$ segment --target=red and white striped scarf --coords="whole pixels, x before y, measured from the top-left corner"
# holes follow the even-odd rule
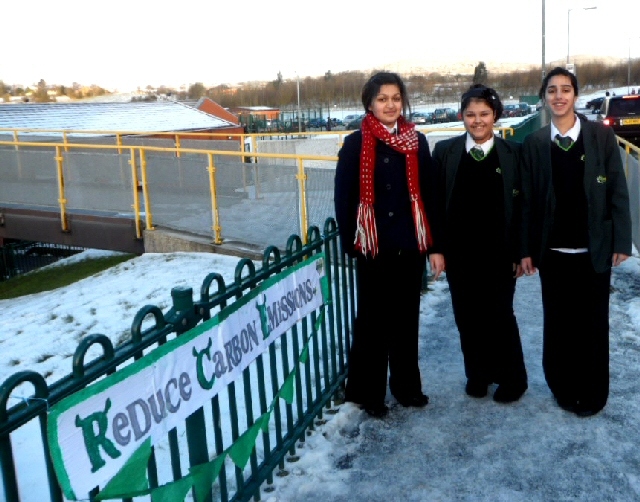
[[[366,256],[369,252],[372,257],[376,256],[378,250],[377,233],[374,210],[374,173],[376,158],[376,140],[380,140],[395,150],[406,155],[406,172],[414,222],[419,250],[425,252],[431,244],[431,235],[420,192],[418,156],[418,134],[413,124],[408,122],[401,116],[397,119],[397,134],[390,133],[384,125],[371,113],[367,113],[361,125],[362,137],[362,143],[360,161],[360,200],[357,217],[357,225],[355,239],[355,247]]]

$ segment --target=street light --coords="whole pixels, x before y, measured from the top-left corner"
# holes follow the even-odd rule
[[[631,40],[635,38],[640,38],[640,37],[629,37],[628,52],[628,76],[627,80],[628,82],[628,90],[627,94],[630,94],[630,84],[631,64]]]
[[[298,132],[301,133],[301,125],[300,104],[300,87],[299,76],[296,71],[297,83],[297,105],[298,125]]]
[[[545,26],[546,15],[545,12],[545,0],[542,0],[542,57],[542,80],[544,80],[546,72],[545,67],[546,69],[545,52],[546,41]]]
[[[570,31],[570,12],[573,10],[593,10],[598,8],[594,6],[592,7],[585,7],[578,9],[571,9],[573,8],[568,9],[567,20],[567,62],[566,60],[567,66],[570,62],[570,56],[569,45],[570,39],[569,35]]]

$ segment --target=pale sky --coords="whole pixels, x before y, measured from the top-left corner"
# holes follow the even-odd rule
[[[9,84],[32,85],[42,79],[51,84],[96,84],[109,89],[131,90],[139,87],[166,85],[176,87],[202,81],[206,86],[244,81],[274,80],[280,70],[284,79],[355,70],[389,67],[403,60],[408,68],[427,68],[441,62],[486,62],[491,73],[493,63],[542,63],[542,1],[490,0],[482,2],[467,0],[438,2],[415,0],[400,2],[365,2],[346,0],[324,0],[318,3],[289,0],[258,1],[184,0],[180,2],[115,0],[103,4],[72,0],[58,4],[35,0],[20,6],[2,9],[2,41],[4,49],[0,64],[0,79]],[[640,33],[636,27],[640,14],[640,2],[632,0],[545,0],[546,20],[546,62],[567,59],[567,14],[570,8],[570,55],[608,56],[621,59],[640,58]]]

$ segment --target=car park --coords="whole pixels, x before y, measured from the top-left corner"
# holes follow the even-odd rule
[[[605,97],[602,104],[596,120],[612,128],[615,134],[629,141],[635,145],[640,147],[640,95],[613,96]]]
[[[410,117],[410,121],[417,125],[429,124],[433,123],[433,112],[413,112]]]

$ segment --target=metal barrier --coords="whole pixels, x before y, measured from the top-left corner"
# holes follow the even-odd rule
[[[333,195],[334,170],[339,148],[346,131],[297,134],[264,134],[238,135],[233,142],[225,134],[222,142],[220,135],[200,133],[162,133],[132,136],[120,131],[104,137],[88,136],[99,132],[12,130],[12,141],[0,141],[0,204],[39,206],[59,213],[61,233],[70,231],[69,214],[93,212],[130,217],[133,221],[131,238],[142,239],[144,230],[153,230],[155,225],[211,238],[215,245],[226,241],[238,241],[261,247],[274,243],[284,243],[290,234],[303,235],[309,226],[321,226],[326,218],[334,216]],[[458,133],[462,128],[421,128],[421,132],[443,131]],[[46,134],[59,134],[60,141],[42,140]],[[500,131],[505,134],[512,130],[507,128]]]
[[[513,135],[510,139],[521,143],[527,135],[539,129],[548,123],[549,119],[545,110],[544,109],[529,116],[521,123],[513,129]]]
[[[640,251],[640,166],[639,162],[640,156],[640,147],[633,144],[617,136],[618,145],[619,145],[629,192],[631,220],[632,224],[632,240],[636,248]]]
[[[0,385],[0,462],[6,502],[20,502],[20,475],[13,460],[18,453],[12,447],[11,434],[26,427],[40,429],[46,465],[41,480],[48,484],[51,501],[62,501],[62,492],[54,473],[46,435],[49,408],[69,396],[134,361],[147,357],[169,340],[170,335],[178,336],[227,309],[266,280],[319,254],[324,253],[324,269],[328,282],[323,308],[320,313],[315,311],[294,325],[243,371],[241,379],[226,386],[226,407],[220,394],[186,419],[183,436],[174,428],[166,434],[166,451],[153,450],[147,466],[149,485],[152,489],[185,478],[187,468],[204,464],[217,457],[255,423],[258,416],[266,412],[268,396],[277,396],[279,387],[294,375],[295,398],[283,405],[276,399],[271,416],[274,425],[267,433],[263,427],[245,470],[235,466],[226,458],[206,500],[243,501],[260,497],[261,486],[266,482],[265,491],[269,491],[274,469],[284,469],[287,455],[295,456],[297,441],[305,442],[305,432],[313,428],[324,413],[332,413],[331,403],[340,393],[345,376],[352,324],[354,319],[355,284],[353,263],[343,261],[339,249],[335,220],[327,219],[322,237],[317,226],[309,229],[307,246],[296,234],[289,237],[285,256],[273,245],[265,249],[261,268],[257,270],[252,260],[243,259],[237,264],[234,284],[226,285],[220,275],[214,272],[206,276],[200,290],[200,299],[194,302],[191,289],[177,288],[172,289],[173,307],[164,313],[156,306],[146,306],[140,309],[133,320],[130,340],[117,348],[102,334],[88,335],[78,346],[73,357],[72,373],[49,386],[40,374],[30,371],[17,372]],[[9,401],[16,388],[29,382],[35,390],[32,396],[9,408]],[[84,361],[87,351],[94,345],[102,346],[102,356],[89,362]],[[223,430],[222,411],[228,411],[230,430]],[[308,352],[308,358],[297,360],[303,350]],[[236,387],[241,385],[243,398],[236,395]],[[244,422],[238,415],[243,407],[246,415]],[[251,386],[252,376],[256,376],[257,388]],[[39,452],[21,452],[35,458]],[[151,319],[153,325],[143,330],[143,321],[148,325]],[[168,470],[170,465],[169,479],[163,478]],[[292,367],[299,363],[299,372]]]

